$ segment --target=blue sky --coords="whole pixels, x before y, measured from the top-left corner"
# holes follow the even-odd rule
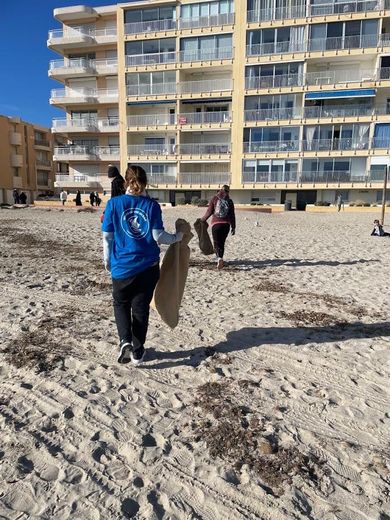
[[[61,88],[61,84],[48,78],[48,64],[51,59],[57,59],[61,57],[47,49],[46,42],[49,29],[59,28],[60,24],[53,17],[53,8],[84,4],[91,6],[111,5],[114,1],[82,0],[0,0],[0,111],[0,115],[19,116],[26,121],[50,127],[52,118],[63,116],[63,112],[50,106],[49,101],[50,89],[55,88]]]

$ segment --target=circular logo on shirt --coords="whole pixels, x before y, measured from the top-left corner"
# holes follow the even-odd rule
[[[121,225],[124,232],[131,238],[138,240],[144,238],[148,234],[149,230],[149,220],[146,213],[142,210],[138,208],[132,208],[125,210],[121,217]]]

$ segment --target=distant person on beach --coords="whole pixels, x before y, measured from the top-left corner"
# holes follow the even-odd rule
[[[341,194],[338,194],[337,198],[336,199],[336,204],[338,212],[340,212],[342,207],[343,207],[344,210],[344,202]]]
[[[99,196],[98,192],[95,192],[95,204],[98,208],[99,207],[102,201],[102,200]]]
[[[381,225],[379,220],[375,219],[377,220],[374,220],[374,228],[371,234],[371,236],[379,236],[381,237],[386,236],[390,236],[390,233],[384,231],[383,226],[384,225]]]
[[[118,363],[127,363],[131,361],[136,366],[144,360],[146,338],[149,319],[149,306],[160,274],[159,261],[160,250],[159,244],[170,244],[181,241],[183,237],[183,233],[170,234],[164,231],[161,208],[157,202],[146,195],[147,178],[145,170],[141,166],[129,165],[125,175],[125,195],[115,197],[109,200],[106,207],[102,226],[104,262],[106,270],[110,272],[112,277],[114,314],[120,340]]]
[[[125,194],[125,180],[120,174],[118,168],[112,165],[109,165],[108,170],[108,178],[111,179],[111,198],[121,195]]]
[[[76,196],[75,200],[76,206],[81,206],[82,204],[81,198],[81,194],[80,190],[78,190]]]
[[[224,266],[223,258],[224,256],[225,243],[230,230],[232,235],[235,235],[236,225],[234,204],[229,195],[230,189],[228,185],[224,185],[210,201],[205,215],[200,219],[205,222],[212,216],[211,225],[214,248],[217,259],[217,268],[221,270]]]
[[[62,204],[64,206],[67,200],[67,192],[64,190],[62,190],[59,197]]]
[[[19,196],[20,204],[25,205],[27,202],[27,196],[23,191]]]
[[[19,204],[20,202],[20,197],[17,189],[15,189],[14,188],[13,193],[14,204]]]
[[[93,192],[91,192],[89,196],[89,198],[91,206],[94,206],[95,200],[95,193]]]

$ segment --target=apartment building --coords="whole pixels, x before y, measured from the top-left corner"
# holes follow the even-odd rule
[[[20,118],[0,115],[0,203],[13,203],[13,189],[26,193],[28,203],[32,203],[39,194],[48,194],[54,190],[54,173],[52,159],[53,149],[50,129],[22,121]]]
[[[334,201],[338,192],[348,201],[361,200],[372,202],[380,200],[384,171],[389,162],[390,126],[390,0],[223,0],[201,1],[144,0],[95,8],[79,6],[56,9],[53,14],[63,27],[49,32],[48,46],[63,57],[50,63],[49,75],[64,84],[51,92],[50,103],[65,110],[64,117],[53,121],[52,131],[66,138],[66,144],[55,148],[55,159],[69,163],[69,174],[57,176],[57,187],[104,190],[109,188],[106,172],[109,163],[118,164],[123,172],[128,162],[142,164],[149,174],[151,193],[161,201],[176,203],[181,199],[205,198],[225,183],[230,184],[236,202],[282,203],[288,199],[298,208],[317,201]]]

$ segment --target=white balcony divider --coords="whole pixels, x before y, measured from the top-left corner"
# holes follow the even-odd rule
[[[178,148],[181,155],[208,155],[231,154],[231,144],[215,143],[189,143],[187,144],[180,144]]]
[[[202,112],[182,113],[178,115],[178,124],[182,126],[189,124],[215,124],[230,123],[232,120],[232,113],[227,111],[223,111],[219,112]]]
[[[206,61],[219,60],[229,59],[233,58],[233,47],[220,47],[222,48],[199,49],[178,51],[178,61],[181,62]]]
[[[217,26],[230,25],[234,24],[235,18],[234,13],[223,13],[209,16],[205,16],[189,18],[179,18],[179,29],[186,29]]]
[[[131,85],[127,85],[127,96],[140,96],[157,95],[172,94],[176,94],[177,90],[177,83],[156,83],[154,84],[147,84]]]
[[[248,23],[260,22],[276,20],[287,19],[302,18],[306,16],[306,4],[302,5],[293,5],[282,7],[276,8],[269,8],[257,10],[247,11],[247,19]]]
[[[144,22],[126,23],[125,26],[125,35],[144,33],[155,32],[163,32],[176,30],[177,26],[176,20],[170,19],[165,19],[161,20],[157,20]]]
[[[179,85],[179,93],[184,94],[196,94],[208,92],[225,91],[231,91],[233,88],[233,80],[228,78],[224,79],[216,79],[182,82]]]
[[[126,67],[132,67],[140,65],[149,65],[170,63],[174,63],[177,61],[176,56],[176,51],[171,51],[169,52],[156,53],[133,55],[126,55]]]
[[[130,127],[149,126],[168,125],[172,125],[176,124],[176,115],[174,114],[160,113],[162,114],[140,115],[132,115],[127,117],[127,126]]]
[[[178,184],[193,185],[218,185],[229,184],[231,181],[231,172],[186,172],[184,173],[180,173],[178,177]]]

